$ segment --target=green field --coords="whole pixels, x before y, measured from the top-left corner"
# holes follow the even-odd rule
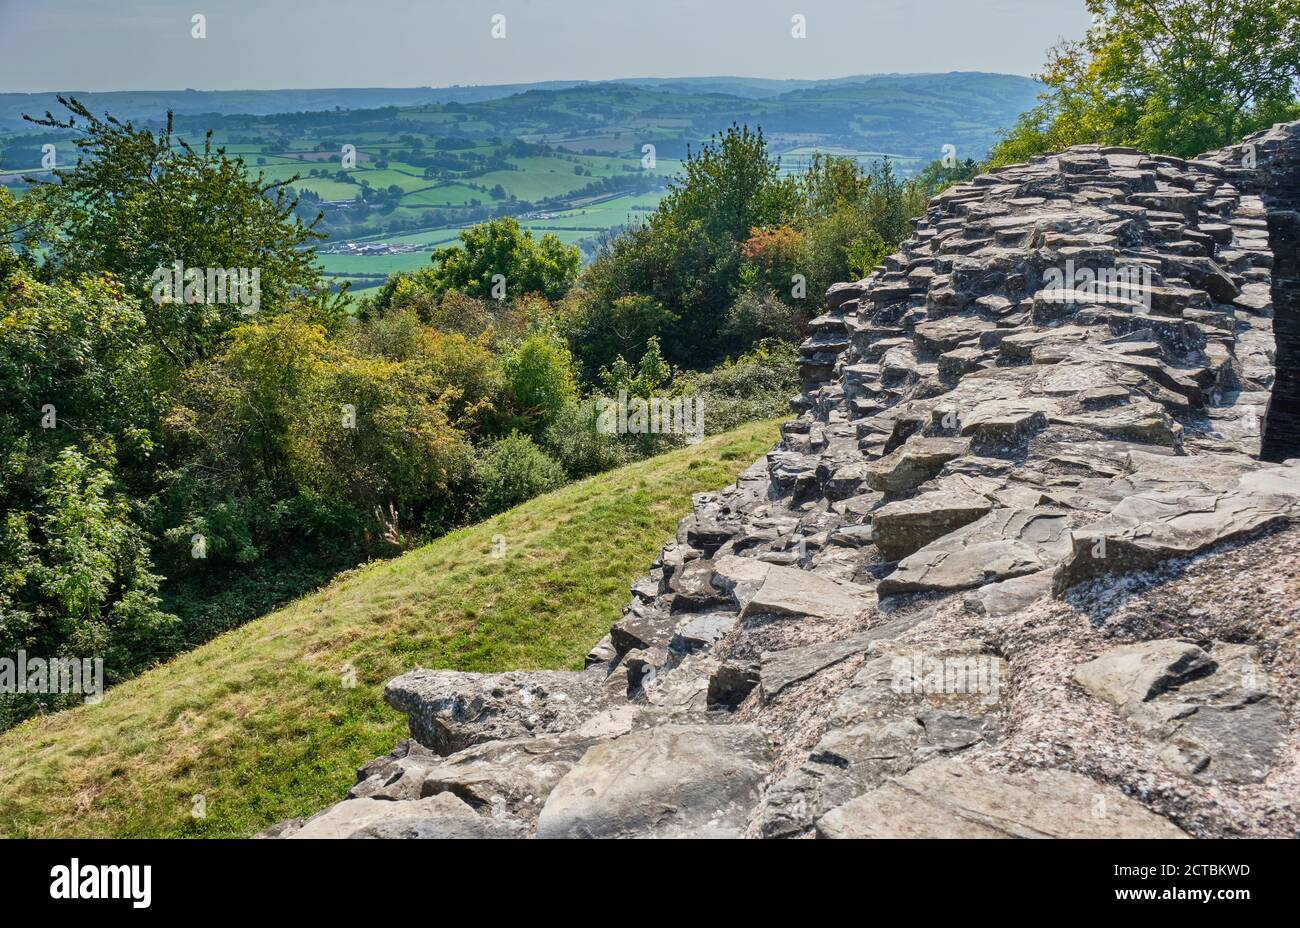
[[[690,508],[692,494],[724,487],[776,440],[777,422],[760,422],[568,486],[399,557],[345,573],[319,591],[111,689],[100,703],[34,719],[0,735],[0,834],[8,836],[246,836],[287,817],[308,815],[342,798],[360,764],[388,751],[406,732],[405,717],[384,706],[381,687],[389,678],[417,666],[476,671],[534,668],[579,669],[586,651],[617,620],[629,590]],[[206,818],[191,816],[195,795],[204,797]],[[498,538],[505,539],[505,556],[490,557]],[[352,668],[357,685],[346,686]]]
[[[414,270],[429,263],[429,252],[413,252],[399,254],[378,256],[320,255],[318,259],[326,274],[350,277],[392,273]]]
[[[446,246],[457,242],[462,227],[436,228],[401,234],[374,234],[353,240],[360,242],[382,242],[394,245],[418,244],[427,247],[417,252],[375,256],[319,254],[319,262],[326,275],[336,282],[352,281],[352,292],[356,293],[380,285],[375,276],[414,270],[427,265],[433,248]],[[591,241],[603,231],[635,222],[645,217],[661,198],[661,193],[616,196],[578,208],[551,212],[548,219],[521,219],[521,225],[538,237],[544,234],[554,234],[565,244],[578,246]]]
[[[483,191],[456,183],[432,185],[425,181],[424,186],[416,189],[402,198],[403,205],[420,206],[463,206],[476,199],[487,201],[491,199],[489,195]]]

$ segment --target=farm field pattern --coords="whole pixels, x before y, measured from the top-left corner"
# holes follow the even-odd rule
[[[91,94],[77,96],[92,109],[156,125],[169,108],[175,110],[177,135],[194,143],[210,129],[215,143],[244,158],[249,172],[276,181],[291,181],[305,219],[323,213],[318,261],[333,283],[350,282],[354,293],[379,285],[388,274],[425,266],[433,249],[453,243],[462,229],[492,217],[511,214],[536,235],[551,233],[591,257],[601,237],[650,214],[688,151],[733,122],[761,127],[787,171],[801,170],[817,151],[856,157],[865,164],[888,157],[900,174],[910,174],[952,147],[958,157],[982,158],[1001,127],[1032,103],[1039,84],[1010,75],[956,74],[864,76],[816,82],[707,78],[440,89],[210,92]],[[53,143],[60,165],[75,161],[74,136],[25,124],[20,116],[58,108],[50,94],[0,94],[0,182],[21,191],[29,178],[42,177],[42,146]],[[296,112],[265,113],[276,105],[300,107]],[[356,157],[344,167],[345,145]]]

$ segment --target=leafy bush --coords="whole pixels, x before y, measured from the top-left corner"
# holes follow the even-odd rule
[[[605,393],[611,397],[616,397],[622,392],[629,396],[647,399],[665,392],[663,388],[668,388],[677,373],[675,368],[664,359],[660,351],[658,338],[651,338],[637,363],[633,365],[620,356],[610,368],[601,370],[598,377]]]
[[[559,411],[544,431],[541,444],[545,451],[562,466],[572,480],[588,476],[625,464],[638,457],[634,448],[615,434],[599,431],[598,426],[598,405],[596,400],[590,399],[567,404]]]
[[[116,682],[165,656],[177,619],[161,609],[157,593],[160,578],[152,572],[146,537],[132,520],[132,504],[114,478],[115,461],[105,447],[98,444],[92,455],[67,446],[41,469],[42,494],[28,511],[9,511],[0,529],[0,653],[11,654],[24,649],[34,658],[103,659],[105,682]],[[61,707],[77,700],[71,694],[9,694],[0,707],[0,719],[13,723],[41,709]]]
[[[371,322],[378,318],[401,311],[409,312],[421,323],[442,332],[463,334],[472,337],[481,336],[491,328],[494,318],[493,309],[488,300],[476,298],[455,290],[440,292],[433,268],[423,268],[413,272],[403,272],[391,275],[373,296],[362,298],[357,309],[357,318],[363,322]]]
[[[677,316],[655,297],[639,294],[621,296],[606,304],[594,298],[588,291],[579,290],[574,301],[575,309],[566,326],[570,347],[581,362],[583,375],[592,380],[598,370],[614,363],[615,359],[621,357],[635,364],[651,339],[660,339],[667,328],[677,320]]]
[[[355,354],[342,344],[329,342],[320,329],[286,314],[238,328],[228,349],[217,358],[190,371],[169,418],[169,438],[182,464],[172,475],[173,497],[185,505],[173,518],[187,531],[205,521],[214,557],[232,556],[247,547],[240,539],[253,539],[254,550],[242,560],[253,561],[288,533],[299,535],[298,541],[330,536],[339,528],[355,542],[363,531],[381,533],[388,527],[372,514],[393,505],[409,527],[445,528],[458,508],[447,495],[471,474],[469,437],[456,423],[456,408],[464,396],[441,379],[431,352],[409,355],[405,361]],[[222,531],[203,513],[222,512],[224,504],[234,509]],[[294,503],[303,494],[313,501],[311,507]],[[317,517],[315,524],[299,521],[305,512]]]
[[[404,308],[370,320],[353,331],[348,342],[350,349],[359,355],[399,362],[420,370],[430,378],[432,391],[445,397],[451,420],[461,428],[491,430],[509,404],[505,383],[486,334],[471,338],[458,332],[442,332],[423,323],[413,309]]]
[[[540,449],[528,435],[514,432],[493,444],[481,458],[476,466],[477,507],[481,515],[486,517],[508,509],[536,496],[561,486],[567,480],[564,468]]]
[[[557,337],[542,333],[535,333],[520,340],[501,359],[501,368],[509,394],[512,398],[522,427],[537,434],[567,405],[577,398],[578,391],[572,356],[563,341]]]
[[[760,342],[751,350],[734,361],[724,363],[708,373],[684,375],[679,387],[684,393],[698,397],[703,404],[705,432],[711,435],[731,430],[746,422],[780,416],[788,412],[790,399],[798,393],[800,382],[797,369],[798,353],[794,345],[773,339]]]
[[[140,308],[111,279],[83,277],[74,281],[36,282],[20,262],[8,262],[0,280],[0,475],[0,652],[9,656],[21,648],[34,657],[103,658],[106,680],[117,681],[165,656],[176,619],[159,604],[159,579],[151,561],[151,539],[141,522],[149,494],[137,474],[155,452],[153,427],[158,410],[155,360]],[[0,717],[11,722],[66,699],[13,693],[0,710]]]
[[[744,290],[727,311],[723,329],[729,341],[744,348],[764,339],[771,338],[797,343],[800,339],[807,316],[805,312],[784,302],[765,286],[760,285],[756,288]]]

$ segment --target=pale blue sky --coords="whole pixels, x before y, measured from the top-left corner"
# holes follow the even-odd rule
[[[825,78],[865,73],[975,70],[1030,74],[1042,64],[1045,49],[1062,37],[1080,37],[1089,22],[1082,0],[0,0],[0,91],[301,88],[512,83],[560,79],[732,75],[780,78]],[[796,41],[790,34],[793,14],[806,16],[808,38]],[[191,39],[191,15],[207,16],[207,39]],[[492,15],[506,15],[506,39],[490,37]]]

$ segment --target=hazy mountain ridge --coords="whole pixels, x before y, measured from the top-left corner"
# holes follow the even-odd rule
[[[888,89],[951,86],[956,80],[969,79],[979,84],[996,83],[1013,99],[1032,98],[1039,88],[1036,81],[1015,75],[954,72],[950,74],[858,75],[822,80],[789,80],[724,76],[673,78],[623,78],[604,81],[555,81],[515,84],[404,88],[341,88],[211,91],[192,90],[87,92],[75,90],[61,91],[63,96],[75,96],[96,113],[109,112],[123,120],[156,120],[169,109],[179,116],[261,116],[277,114],[439,105],[484,103],[536,91],[559,92],[622,84],[676,97],[718,95],[747,102],[785,98],[795,94],[872,85],[871,96]],[[59,110],[56,92],[35,93],[0,93],[0,131],[21,131],[32,128],[21,116]]]

